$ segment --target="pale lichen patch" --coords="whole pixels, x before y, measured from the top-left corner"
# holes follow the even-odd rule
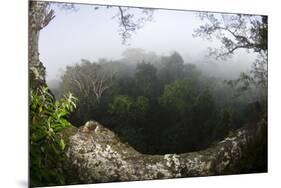
[[[118,137],[112,132],[99,124],[93,132],[87,133],[83,133],[77,132],[71,136],[69,138],[68,148],[66,152],[66,159],[67,157],[66,168],[75,173],[72,177],[78,178],[73,182],[92,183],[99,182],[122,181],[141,180],[173,178],[178,177],[214,175],[220,173],[228,166],[232,164],[234,160],[239,160],[241,152],[241,145],[247,142],[246,131],[237,131],[238,136],[228,137],[217,144],[217,145],[202,151],[182,154],[150,155],[141,154],[127,144],[122,143]]]

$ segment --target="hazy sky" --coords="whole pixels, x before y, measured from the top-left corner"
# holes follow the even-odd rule
[[[187,11],[159,10],[154,11],[153,21],[145,24],[144,27],[136,32],[129,41],[130,45],[122,45],[122,40],[118,33],[119,25],[117,18],[111,18],[118,13],[118,8],[101,8],[95,11],[92,5],[76,5],[77,11],[70,11],[62,10],[58,7],[54,7],[56,17],[40,33],[39,43],[40,59],[46,67],[47,73],[47,81],[57,77],[59,70],[63,68],[67,65],[79,62],[82,58],[92,60],[97,60],[101,58],[114,59],[120,58],[122,53],[128,48],[141,48],[147,51],[153,51],[160,55],[168,55],[173,51],[177,51],[188,61],[195,61],[201,59],[207,52],[207,47],[214,44],[199,38],[193,38],[192,35],[194,29],[200,26],[202,22],[197,16],[195,12]],[[246,56],[242,55],[234,57],[231,61],[240,62],[243,56],[243,62]],[[248,65],[244,63],[243,66],[247,67]],[[245,59],[251,59],[251,57]]]

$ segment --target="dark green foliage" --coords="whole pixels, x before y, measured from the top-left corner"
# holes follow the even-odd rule
[[[231,110],[232,109],[227,107],[223,109],[220,114],[220,120],[217,124],[213,134],[216,139],[222,139],[231,129],[232,131],[233,125],[233,111]]]
[[[157,88],[157,78],[156,76],[157,70],[152,64],[143,62],[142,63],[137,65],[136,70],[135,77],[136,85],[138,89],[140,95],[142,95],[150,97],[154,96],[155,88],[156,86]]]
[[[184,75],[184,62],[182,57],[176,52],[174,52],[171,56],[165,57],[162,58],[162,65],[159,71],[159,78],[163,85],[164,84],[168,84],[174,81],[179,78],[182,78]]]
[[[127,119],[128,117],[130,118],[134,118],[133,109],[133,105],[134,101],[131,97],[123,95],[120,95],[115,97],[113,103],[110,105],[109,112],[111,114],[118,117],[121,120]]]
[[[183,64],[183,58],[177,53],[173,53],[171,56],[163,57],[161,62],[154,64],[143,62],[136,65],[135,70],[128,65],[121,62],[110,62],[103,60],[100,64],[99,70],[103,70],[106,66],[115,68],[116,73],[111,88],[104,92],[99,103],[92,103],[95,98],[92,90],[89,90],[88,97],[84,97],[83,91],[75,83],[71,82],[71,78],[80,78],[79,76],[86,74],[84,77],[87,78],[87,71],[93,66],[92,63],[83,61],[82,63],[72,67],[68,67],[62,79],[62,93],[70,91],[80,96],[77,110],[72,115],[70,119],[72,123],[78,126],[90,119],[94,119],[103,123],[116,132],[126,141],[130,142],[137,149],[145,153],[170,153],[175,151],[180,152],[188,151],[190,147],[179,148],[180,145],[189,145],[191,141],[196,142],[196,132],[199,132],[199,127],[193,121],[195,116],[205,116],[199,112],[193,113],[192,111],[197,108],[195,103],[201,101],[203,95],[198,89],[204,85],[199,81],[200,72],[195,65],[189,64]],[[173,141],[174,144],[170,144],[168,139],[178,134],[182,135]],[[200,146],[199,142],[191,145]],[[184,140],[184,144],[179,143]],[[82,74],[81,70],[85,70]],[[174,132],[172,136],[170,132]],[[158,135],[156,139],[154,135]]]
[[[165,86],[164,92],[162,96],[160,98],[160,104],[162,104],[164,108],[168,110],[174,114],[177,114],[181,116],[181,117],[185,114],[190,114],[193,104],[198,93],[192,80],[186,79],[181,79],[183,80],[178,80],[171,84]]]
[[[30,93],[30,103],[29,107],[30,117],[30,164],[30,182],[31,186],[54,185],[60,185],[64,184],[64,178],[60,164],[62,162],[64,154],[63,153],[66,146],[64,140],[60,137],[59,133],[65,128],[71,126],[71,125],[66,119],[70,112],[72,112],[75,107],[75,103],[76,99],[70,94],[57,102],[50,93],[47,87],[29,91]]]
[[[149,109],[149,99],[143,96],[138,96],[136,99],[135,104],[136,112],[136,116],[138,120],[144,120],[147,113]]]
[[[68,78],[72,69],[79,67],[79,70],[90,69],[88,66],[93,66],[95,71],[99,71],[108,70],[108,66],[114,69],[114,78],[111,83],[110,88],[103,93],[99,102],[96,101],[94,91],[90,89],[87,98],[80,97],[76,111],[70,116],[70,121],[78,127],[90,119],[96,120],[111,129],[119,135],[123,142],[127,142],[140,152],[152,154],[179,153],[201,150],[209,146],[213,143],[223,138],[232,131],[248,123],[259,120],[258,105],[250,104],[249,95],[244,93],[237,97],[233,97],[233,90],[219,78],[208,77],[202,74],[194,64],[184,64],[183,60],[178,53],[173,53],[171,56],[157,57],[158,61],[153,63],[146,62],[131,64],[128,62],[104,60],[98,63],[82,63],[67,69],[63,78]],[[65,86],[63,92],[71,91],[75,93],[79,96],[83,95],[83,91],[71,84],[67,84],[69,80],[63,79],[62,86]],[[262,105],[261,109],[265,109]]]
[[[136,124],[139,121],[143,121],[147,112],[148,112],[149,105],[149,101],[146,97],[142,96],[140,96],[135,99],[125,95],[120,95],[115,97],[113,103],[109,105],[111,106],[109,108],[109,112],[112,116],[117,118],[119,122],[128,123],[132,123],[132,125]]]
[[[215,103],[215,102],[212,95],[209,90],[206,90],[201,93],[200,94],[195,101],[195,103],[193,109],[194,116],[196,119],[196,123],[200,123],[199,124],[207,120],[211,119],[216,110]]]
[[[267,120],[264,116],[260,121],[253,125],[251,126],[256,126],[257,129],[255,134],[256,134],[255,138],[250,141],[246,146],[242,148],[242,158],[233,166],[229,167],[226,171],[226,173],[231,174],[235,173],[239,174],[244,173],[254,173],[267,172],[268,170],[268,148],[267,139],[268,141],[267,132],[268,127],[267,124]]]

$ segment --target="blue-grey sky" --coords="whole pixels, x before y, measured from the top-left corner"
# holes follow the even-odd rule
[[[192,35],[194,29],[200,26],[202,22],[197,16],[195,12],[188,11],[158,10],[154,11],[153,21],[145,24],[143,28],[137,31],[128,42],[131,45],[123,45],[122,40],[118,33],[119,25],[117,18],[111,18],[118,13],[118,8],[107,8],[103,7],[96,10],[90,5],[76,5],[76,11],[69,11],[63,10],[56,6],[54,8],[56,17],[40,33],[39,43],[40,59],[46,67],[47,73],[47,80],[58,78],[59,70],[64,68],[67,65],[73,64],[78,62],[82,59],[88,59],[92,61],[102,58],[115,59],[121,58],[123,52],[128,48],[141,48],[146,50],[155,52],[159,55],[169,55],[172,51],[177,51],[183,56],[186,61],[197,61],[203,58],[207,53],[208,46],[213,46],[215,42],[205,41],[200,38],[193,38]],[[231,61],[235,62],[247,61],[253,59],[248,55],[244,56],[244,52],[238,56],[236,55]],[[237,62],[235,66],[243,66],[245,70],[249,64],[245,63],[237,65]]]

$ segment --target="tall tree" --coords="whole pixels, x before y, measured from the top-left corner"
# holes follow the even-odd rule
[[[225,59],[232,56],[237,50],[242,49],[256,53],[258,53],[257,59],[253,62],[252,69],[247,73],[242,73],[238,79],[228,81],[228,84],[233,87],[239,92],[249,92],[254,95],[256,101],[258,97],[261,100],[266,100],[267,96],[267,64],[268,60],[267,56],[268,52],[268,20],[266,16],[235,14],[207,13],[202,13],[198,16],[206,23],[195,30],[194,35],[196,37],[201,37],[210,40],[215,38],[219,41],[220,47],[216,48],[209,48],[210,52],[210,55],[214,56],[218,59]],[[255,96],[257,93],[262,93],[258,96]]]
[[[193,81],[188,79],[180,79],[170,84],[165,86],[164,92],[162,96],[160,98],[160,102],[164,107],[164,108],[168,109],[171,115],[173,114],[177,117],[181,118],[185,116],[186,118],[190,117],[191,113],[191,110],[194,103],[195,99],[198,94],[198,92],[195,85]]]
[[[227,14],[215,13],[217,14],[209,13],[200,13],[199,15],[200,19],[205,21],[205,25],[201,25],[199,28],[195,29],[194,36],[197,37],[202,37],[209,40],[215,38],[219,40],[221,45],[219,48],[210,48],[210,55],[215,55],[216,58],[225,58],[230,56],[234,54],[234,52],[240,49],[252,50],[259,53],[267,52],[267,33],[268,29],[267,16],[246,15],[240,14]]]
[[[29,1],[29,41],[28,48],[29,52],[28,55],[28,59],[30,82],[30,87],[33,88],[37,88],[41,86],[45,86],[46,85],[45,76],[46,75],[45,68],[42,62],[40,61],[39,56],[39,49],[38,44],[39,38],[39,34],[42,29],[48,25],[51,20],[55,17],[54,15],[54,11],[50,9],[50,3],[46,2]]]
[[[81,99],[85,98],[87,102],[95,100],[98,104],[99,103],[104,92],[112,86],[112,83],[115,72],[109,70],[105,70],[102,65],[90,62],[90,61],[83,59],[81,63],[76,65],[72,67],[68,66],[65,73],[62,77],[62,86],[65,90],[70,91],[76,94],[81,97]]]
[[[156,84],[157,78],[156,74],[157,70],[152,64],[143,62],[139,64],[138,64],[136,68],[135,78],[136,82],[136,85],[139,89],[141,93],[139,94],[142,95],[152,97],[156,88],[154,88],[158,85]]]
[[[166,84],[172,83],[174,81],[179,78],[182,78],[184,73],[184,61],[180,54],[176,52],[174,52],[171,56],[165,57],[162,58],[162,68],[160,68],[159,73],[159,78]]]
[[[45,68],[39,57],[39,50],[38,46],[39,36],[40,31],[48,25],[55,17],[55,12],[52,6],[57,6],[63,9],[75,9],[74,4],[68,3],[60,3],[33,1],[29,1],[29,67],[30,85],[33,89],[46,84],[45,76],[46,74]],[[133,9],[129,7],[115,6],[107,6],[107,8],[115,8],[119,10],[113,18],[118,18],[120,28],[119,33],[122,38],[122,42],[125,43],[132,35],[135,31],[142,28],[146,22],[150,22],[153,18],[153,9],[145,8],[139,8],[140,13],[136,16],[129,10]],[[96,6],[93,6],[94,11],[100,8]]]

